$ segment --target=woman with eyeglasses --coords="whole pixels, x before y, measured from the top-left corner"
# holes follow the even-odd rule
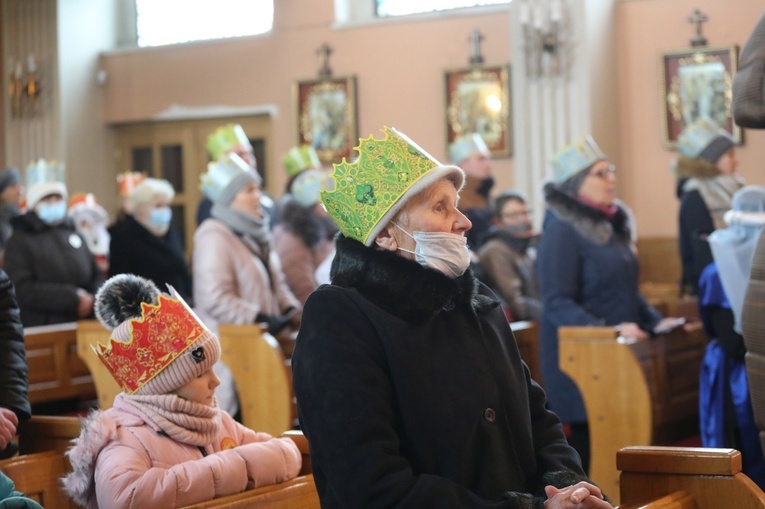
[[[544,187],[547,210],[537,254],[537,271],[542,299],[542,314],[540,350],[542,374],[550,408],[559,415],[562,421],[571,425],[571,445],[579,452],[586,470],[589,463],[589,436],[585,408],[576,384],[558,368],[558,326],[616,326],[623,337],[643,339],[665,327],[670,328],[681,323],[674,319],[665,319],[645,301],[638,288],[638,263],[635,247],[635,232],[631,211],[616,198],[616,169],[591,137],[586,137],[556,154],[551,162],[555,180]]]

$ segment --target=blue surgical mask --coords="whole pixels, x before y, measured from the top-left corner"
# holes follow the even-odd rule
[[[410,233],[395,223],[393,224],[415,240],[415,252],[400,248],[400,250],[414,254],[418,263],[423,266],[438,270],[450,278],[454,279],[464,274],[470,263],[470,253],[464,235],[442,232],[429,232],[417,231]]]
[[[158,228],[163,228],[168,227],[172,218],[172,210],[168,207],[159,207],[151,210],[150,216],[149,220],[152,225]]]
[[[60,222],[65,218],[67,207],[65,200],[59,200],[52,203],[40,203],[36,209],[36,213],[42,221],[48,224],[54,224]]]

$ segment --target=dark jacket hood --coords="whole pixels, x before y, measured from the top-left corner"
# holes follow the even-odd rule
[[[369,300],[384,310],[412,324],[418,324],[429,320],[444,308],[450,309],[456,305],[467,304],[479,313],[496,307],[498,302],[478,292],[478,283],[469,268],[462,277],[452,279],[434,269],[423,267],[418,263],[386,250],[380,250],[339,234],[336,240],[336,254],[331,267],[330,276],[333,285],[354,288]]]
[[[622,242],[629,243],[633,241],[633,234],[634,230],[632,217],[628,208],[620,201],[616,200],[617,213],[610,219],[600,211],[583,203],[570,195],[560,190],[552,182],[544,186],[545,199],[550,210],[560,219],[571,224],[577,232],[598,245],[604,245],[610,242],[614,234]]]

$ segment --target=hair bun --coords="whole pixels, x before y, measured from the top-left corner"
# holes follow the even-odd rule
[[[95,298],[95,315],[104,327],[111,330],[127,320],[140,317],[142,312],[141,303],[157,304],[160,291],[152,281],[132,274],[120,274],[109,279],[98,291]]]

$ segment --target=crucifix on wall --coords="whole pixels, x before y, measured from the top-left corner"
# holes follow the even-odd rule
[[[476,65],[481,64],[485,61],[481,53],[481,43],[485,37],[478,29],[474,29],[471,34],[469,39],[471,44],[471,55],[469,61],[470,65]]]
[[[702,33],[703,23],[708,21],[708,17],[704,14],[697,8],[692,15],[687,18],[687,21],[695,26],[695,33],[694,37],[690,41],[692,47],[703,46],[707,46],[707,40]]]
[[[319,77],[324,78],[330,78],[332,75],[332,71],[329,65],[329,58],[333,50],[327,43],[323,43],[318,49],[316,53],[319,57],[321,66],[319,70]]]

